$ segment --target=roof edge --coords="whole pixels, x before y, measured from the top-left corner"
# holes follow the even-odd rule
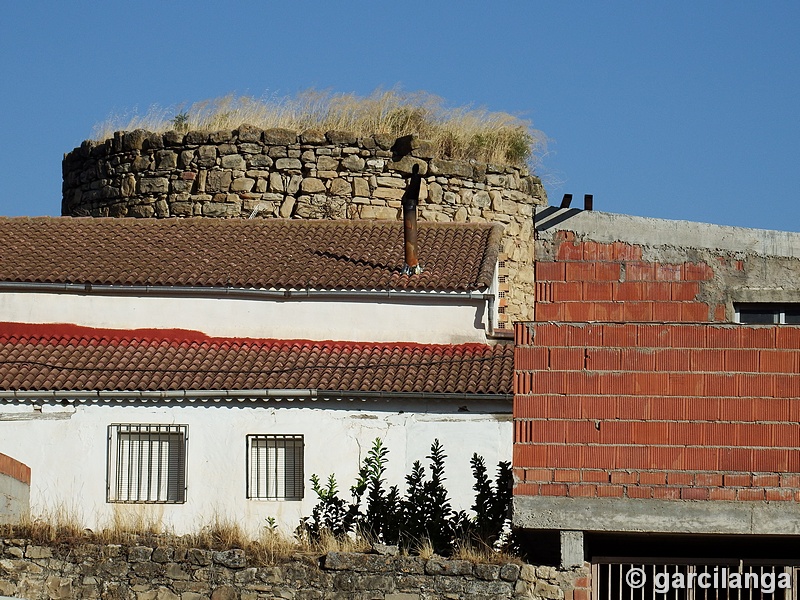
[[[0,402],[16,401],[20,403],[35,403],[40,400],[74,403],[93,403],[102,401],[127,402],[140,400],[145,401],[174,401],[186,400],[190,402],[218,402],[222,400],[339,400],[399,400],[491,400],[513,402],[514,395],[509,393],[433,392],[398,392],[374,390],[324,390],[307,388],[309,389],[253,389],[231,390],[89,390],[85,391],[61,390],[22,391],[18,390],[0,390]]]
[[[481,289],[489,289],[491,282],[491,275],[485,284],[484,277],[485,265],[481,265],[480,282],[486,286],[475,290],[431,290],[373,289],[275,289],[211,286],[130,285],[122,284],[64,283],[0,281],[0,291],[13,291],[74,294],[127,295],[133,294],[173,296],[224,296],[234,298],[264,298],[289,299],[337,297],[351,297],[355,298],[374,297],[400,299],[407,298],[432,297],[450,299],[484,299],[489,296],[488,292],[482,293]],[[497,251],[494,255],[496,262]],[[492,262],[492,274],[494,269]]]
[[[502,239],[504,228],[502,224],[493,224],[486,244],[486,248],[478,277],[478,283],[490,289],[494,279],[494,275],[496,266],[500,252]]]

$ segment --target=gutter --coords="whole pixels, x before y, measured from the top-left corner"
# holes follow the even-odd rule
[[[42,292],[59,293],[111,295],[142,295],[204,297],[225,297],[283,299],[306,298],[385,298],[389,299],[426,298],[434,297],[444,299],[494,301],[494,295],[488,292],[466,291],[445,292],[441,291],[357,290],[342,290],[284,289],[275,290],[237,287],[124,285],[94,284],[23,282],[15,282],[1,281],[0,291]]]
[[[329,400],[348,398],[398,400],[402,399],[411,400],[478,400],[511,401],[515,398],[513,394],[465,393],[440,393],[418,392],[395,392],[373,391],[333,390],[317,390],[317,398]]]
[[[349,399],[372,400],[404,400],[503,401],[512,402],[514,394],[468,393],[464,392],[450,393],[339,390],[322,390],[310,389],[259,389],[225,390],[93,390],[85,391],[63,390],[27,391],[17,390],[0,390],[0,401],[16,400],[21,401],[42,400],[79,402],[94,401],[117,402],[139,400],[186,400],[190,401],[199,400],[268,400],[272,399],[303,400],[340,400]]]
[[[63,390],[26,391],[18,390],[0,390],[0,400],[10,400],[51,399],[56,401],[71,400],[138,400],[222,399],[272,399],[276,398],[297,399],[304,398],[315,399],[318,391],[314,389],[249,389],[247,390],[119,390],[91,390],[85,391]]]

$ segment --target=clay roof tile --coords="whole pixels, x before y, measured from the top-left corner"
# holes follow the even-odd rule
[[[0,237],[5,245],[0,257],[0,282],[110,285],[196,286],[280,289],[379,289],[429,291],[471,291],[490,287],[500,246],[502,226],[489,224],[419,223],[419,256],[425,272],[411,277],[400,274],[403,266],[403,223],[391,221],[342,221],[262,219],[129,219],[50,217],[0,218]]]
[[[445,345],[402,343],[335,342],[327,341],[212,338],[198,332],[174,330],[103,331],[71,325],[0,323],[0,389],[49,391],[136,390],[182,389],[186,390],[311,388],[321,390],[443,393],[508,394],[512,392],[513,350],[510,345],[461,344]]]

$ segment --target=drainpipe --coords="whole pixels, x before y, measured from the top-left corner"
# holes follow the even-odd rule
[[[419,173],[419,164],[413,165],[409,184],[402,198],[404,229],[404,240],[405,262],[402,274],[413,275],[421,273],[423,269],[419,264],[418,256],[417,235],[417,218],[416,209],[420,191],[422,177]]]

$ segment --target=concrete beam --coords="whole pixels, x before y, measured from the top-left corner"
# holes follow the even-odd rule
[[[573,531],[640,532],[706,534],[800,535],[800,504],[793,502],[709,501],[635,499],[621,498],[573,498],[534,496],[516,496],[514,500],[513,526],[529,529]]]
[[[795,287],[790,287],[778,289],[760,287],[758,288],[740,288],[731,290],[730,295],[733,302],[742,303],[793,303],[798,301],[798,291]],[[791,282],[796,284],[796,274],[789,272],[785,274],[788,281],[783,280],[785,279],[772,278],[776,285],[786,285]]]

